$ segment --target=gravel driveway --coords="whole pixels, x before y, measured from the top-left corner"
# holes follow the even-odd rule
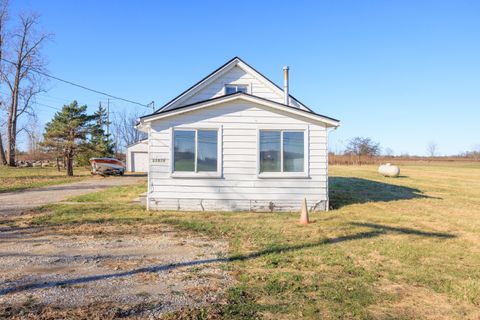
[[[232,281],[229,273],[219,267],[226,262],[224,256],[227,251],[227,245],[224,241],[207,239],[184,232],[178,232],[168,226],[88,225],[61,227],[11,227],[0,224],[0,318],[39,319],[64,319],[83,318],[108,319],[129,317],[138,318],[155,318],[166,312],[183,308],[190,308],[216,302]]]
[[[222,293],[232,284],[232,276],[224,269],[228,245],[225,241],[208,239],[163,225],[88,224],[44,227],[29,224],[30,213],[21,216],[22,212],[34,207],[61,201],[72,196],[89,193],[115,186],[134,184],[145,181],[145,177],[131,176],[102,178],[97,177],[74,183],[0,194],[0,319],[115,319],[120,318],[149,319],[156,318],[170,311],[193,308],[213,303],[222,303]]]
[[[105,178],[98,176],[74,183],[57,185],[6,193],[0,193],[0,216],[9,216],[21,214],[25,210],[44,205],[61,201],[73,196],[89,193],[115,186],[129,185],[138,183],[146,180],[146,177],[140,176],[130,176],[110,176]]]

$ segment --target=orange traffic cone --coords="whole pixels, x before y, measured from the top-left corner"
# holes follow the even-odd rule
[[[309,224],[310,222],[309,223],[308,211],[306,198],[304,198],[301,210],[301,214],[299,223],[302,224]]]

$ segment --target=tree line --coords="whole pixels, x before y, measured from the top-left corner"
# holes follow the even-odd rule
[[[438,145],[435,141],[429,141],[425,147],[426,157],[420,156],[411,156],[408,154],[402,154],[395,156],[393,150],[387,147],[383,151],[379,143],[367,137],[355,137],[349,140],[348,140],[344,150],[340,152],[330,152],[330,162],[334,164],[337,163],[363,164],[374,163],[385,160],[401,159],[405,160],[409,159],[416,160],[451,159],[480,160],[480,145],[473,147],[473,150],[461,153],[457,155],[449,156],[440,156]]]

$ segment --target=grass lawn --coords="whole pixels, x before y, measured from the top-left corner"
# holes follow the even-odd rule
[[[24,168],[17,168],[5,166],[0,166],[0,192],[9,192],[51,185],[73,182],[78,181],[87,177],[90,176],[90,171],[82,167],[78,167],[74,168],[75,177],[66,177],[66,172],[63,170],[58,172],[56,168],[49,167],[47,168],[32,167]]]
[[[269,213],[147,212],[127,201],[144,190],[145,186],[117,188],[72,199],[79,204],[59,204],[41,209],[44,214],[29,218],[31,224],[111,223],[146,224],[167,223],[179,228],[228,239],[230,244],[230,261],[224,265],[237,277],[237,284],[227,292],[228,305],[211,305],[207,309],[183,311],[165,316],[169,319],[186,318],[199,319],[252,319],[256,318],[281,319],[480,319],[480,164],[446,164],[441,165],[407,165],[402,167],[402,177],[396,179],[379,177],[374,166],[351,167],[345,166],[330,166],[330,191],[333,211],[311,214],[312,225],[303,226],[298,224],[299,213]]]

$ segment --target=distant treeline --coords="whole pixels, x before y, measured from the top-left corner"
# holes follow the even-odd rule
[[[473,156],[471,155],[447,156],[425,157],[421,156],[405,156],[407,155],[399,156],[360,156],[351,154],[337,155],[333,153],[329,153],[329,164],[338,165],[357,165],[380,164],[388,163],[397,164],[403,164],[416,162],[420,163],[422,162],[426,163],[445,162],[469,162],[476,161],[480,162],[480,154]]]
[[[437,145],[434,141],[429,142],[426,149],[428,156],[412,156],[405,154],[398,156],[394,156],[392,150],[388,148],[381,152],[380,144],[367,137],[356,137],[349,140],[345,148],[345,150],[340,153],[329,153],[329,164],[335,164],[354,165],[392,163],[398,164],[410,162],[446,162],[461,161],[465,162],[480,161],[480,147],[476,147],[475,151],[468,151],[455,156],[438,156]]]

